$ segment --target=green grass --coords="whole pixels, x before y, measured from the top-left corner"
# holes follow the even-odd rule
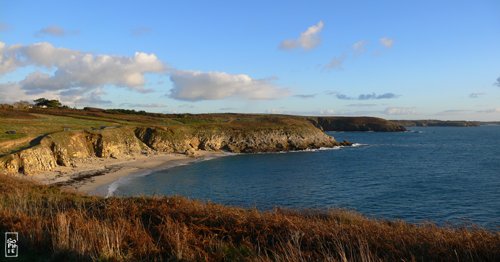
[[[66,128],[70,128],[72,130],[88,130],[92,128],[97,128],[101,126],[108,126],[117,125],[117,123],[112,122],[101,119],[85,119],[66,116],[59,116],[39,114],[33,114],[34,118],[26,118],[4,117],[0,117],[0,156],[30,146],[30,140],[45,134],[62,131]],[[16,142],[17,139],[21,139],[27,137],[31,138],[21,143]],[[6,132],[11,130],[16,131],[16,134],[6,134]],[[4,143],[11,141],[14,143],[5,144]]]
[[[17,133],[15,134],[8,134],[4,132],[0,133],[0,142],[3,141],[12,140],[21,138],[26,137],[26,134]]]
[[[197,130],[209,132],[216,132],[236,130],[243,132],[247,131],[270,130],[295,130],[303,128],[311,128],[312,126],[306,119],[298,117],[271,115],[229,114],[201,114],[197,115],[187,114],[127,114],[103,112],[91,112],[83,110],[61,109],[33,109],[29,111],[4,110],[0,111],[0,155],[4,155],[22,148],[26,148],[30,145],[30,141],[40,136],[63,131],[65,127],[73,131],[84,130],[89,130],[103,126],[159,127],[163,127],[169,130],[171,137],[183,137],[192,133]],[[18,133],[10,136],[4,132],[14,130]],[[25,137],[30,139],[16,141]]]
[[[15,130],[19,135],[30,136],[38,136],[40,135],[58,131],[62,131],[65,127],[77,130],[89,129],[93,127],[107,126],[116,125],[116,123],[106,121],[102,119],[98,120],[92,120],[70,117],[34,114],[37,118],[32,119],[14,118],[0,118],[0,133],[5,134],[6,131],[11,130]],[[17,139],[4,135],[0,138],[0,142],[9,139]]]

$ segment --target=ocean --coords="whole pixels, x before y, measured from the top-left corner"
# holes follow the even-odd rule
[[[389,219],[401,219],[414,223],[432,222],[441,225],[466,226],[474,224],[497,230],[500,226],[500,126],[482,126],[478,127],[412,127],[408,132],[394,133],[359,132],[327,132],[338,140],[347,140],[355,142],[357,146],[322,150],[282,153],[250,154],[238,154],[132,177],[114,184],[114,194],[122,196],[139,195],[180,195],[191,198],[234,206],[268,210],[276,207],[306,209],[342,208],[356,211],[372,218]]]

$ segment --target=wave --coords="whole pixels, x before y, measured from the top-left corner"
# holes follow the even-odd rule
[[[128,183],[134,178],[139,177],[146,176],[152,173],[157,170],[149,170],[144,172],[132,174],[124,177],[121,177],[110,184],[108,185],[106,194],[105,198],[108,198],[113,196],[120,186]]]
[[[417,134],[425,133],[423,131],[417,130],[408,130],[403,132],[408,133],[419,133]]]
[[[105,198],[107,198],[112,197],[118,188],[119,186],[119,182],[121,179],[121,178],[112,183],[108,186],[107,191]]]
[[[266,152],[246,153],[232,153],[232,155],[239,155],[258,154],[280,154],[293,153],[312,152],[327,151],[334,150],[338,150],[346,148],[356,147],[367,146],[367,144],[355,143],[354,143],[350,146],[339,146],[329,147],[311,148],[300,150],[277,151],[275,152]]]

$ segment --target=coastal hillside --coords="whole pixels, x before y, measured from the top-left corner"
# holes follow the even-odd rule
[[[397,123],[380,118],[372,117],[310,117],[309,119],[317,126],[325,131],[363,131],[386,132],[400,132],[406,130],[403,126]]]
[[[195,156],[198,151],[223,151],[239,153],[271,152],[310,149],[348,145],[348,142],[339,143],[305,119],[298,117],[267,115],[217,114],[188,115],[190,114],[169,115],[121,110],[109,110],[91,109],[83,110],[61,109],[35,109],[26,111],[0,110],[0,169],[10,173],[19,173],[31,175],[44,171],[50,171],[59,166],[74,166],[77,159],[94,158],[112,158],[125,159],[138,154],[148,155],[156,152],[179,153]]]
[[[418,126],[422,127],[431,126],[442,126],[463,127],[472,127],[481,125],[481,122],[477,121],[457,121],[427,120],[391,120],[393,123],[407,127]]]
[[[21,245],[19,257],[23,261],[499,261],[500,234],[477,228],[455,228],[437,227],[431,224],[423,225],[414,225],[399,221],[372,220],[352,212],[340,210],[315,211],[311,210],[296,211],[277,209],[273,211],[263,212],[253,209],[236,208],[190,200],[180,197],[159,197],[105,198],[82,195],[63,191],[56,187],[43,186],[9,176],[0,175],[0,227],[4,231],[18,231]]]

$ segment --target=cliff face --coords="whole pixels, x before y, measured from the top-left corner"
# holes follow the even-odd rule
[[[312,126],[303,128],[298,130],[286,128],[278,129],[257,129],[248,130],[230,129],[206,128],[194,130],[175,130],[167,128],[136,128],[136,136],[152,149],[165,152],[188,152],[194,150],[206,150],[210,151],[223,150],[231,152],[243,153],[269,152],[310,149],[310,148],[331,147],[339,145],[333,138],[325,134]]]
[[[408,127],[418,126],[420,127],[435,126],[439,126],[464,127],[471,127],[480,126],[482,122],[474,121],[453,121],[431,120],[392,120],[391,122]]]
[[[298,127],[264,128],[255,127],[249,128],[223,128],[215,126],[208,126],[196,128],[180,126],[172,127],[126,127],[100,130],[91,132],[87,131],[61,132],[48,135],[42,139],[38,145],[0,158],[0,168],[10,173],[21,173],[29,175],[33,175],[39,172],[52,170],[58,166],[73,166],[76,159],[82,159],[91,157],[110,158],[121,158],[125,159],[136,154],[146,154],[154,151],[193,154],[198,150],[240,152],[250,153],[257,152],[269,152],[308,149],[341,145],[332,138],[310,124]]]
[[[316,117],[308,119],[312,122],[318,127],[326,131],[363,131],[386,132],[397,132],[406,131],[405,127],[396,123],[380,118],[371,117]]]
[[[142,142],[135,137],[133,129],[127,128],[121,128],[119,129],[105,130],[93,133],[84,131],[74,132],[61,132],[52,134],[43,138],[38,145],[4,157],[0,159],[0,170],[3,169],[10,173],[21,173],[31,175],[41,171],[49,171],[58,166],[72,166],[75,159],[81,159],[90,157],[117,158],[123,158],[149,149]]]

